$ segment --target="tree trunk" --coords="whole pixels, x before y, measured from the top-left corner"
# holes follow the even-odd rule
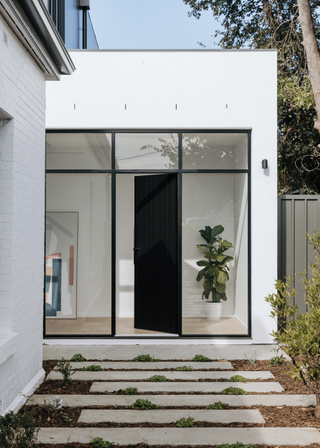
[[[320,55],[311,15],[311,10],[309,0],[297,0],[299,12],[298,20],[301,27],[303,38],[303,44],[305,49],[307,60],[309,76],[315,100],[317,116],[317,120],[315,123],[314,127],[320,134],[320,119],[319,121],[320,113]]]

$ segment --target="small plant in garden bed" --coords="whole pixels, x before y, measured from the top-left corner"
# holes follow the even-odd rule
[[[158,406],[146,399],[137,399],[133,404],[128,407],[128,408],[133,409],[139,408],[144,410],[148,410],[158,408]]]
[[[61,409],[63,400],[59,398],[59,396],[54,397],[51,402],[46,400],[44,400],[44,403],[43,408],[50,412],[51,411],[52,413]]]
[[[134,387],[129,387],[125,389],[122,389],[122,393],[123,393],[127,395],[137,395],[138,393],[138,389]]]
[[[90,443],[93,447],[98,448],[109,448],[115,445],[114,444],[114,443],[108,441],[104,441],[102,438],[98,437],[90,441]]]
[[[193,359],[192,360],[192,361],[197,362],[211,362],[211,359],[201,354],[197,355],[195,355]]]
[[[90,365],[86,367],[83,367],[83,371],[100,371],[102,370],[100,365]]]
[[[134,361],[139,362],[158,362],[158,360],[152,357],[148,354],[144,355],[144,354],[140,355],[139,355],[134,358]]]
[[[282,353],[280,356],[276,356],[272,357],[269,361],[269,365],[270,367],[281,366],[285,364],[286,363],[286,359]]]
[[[74,355],[73,356],[71,359],[72,362],[82,362],[87,361],[85,360],[87,359],[80,354],[78,353]]]
[[[252,365],[256,363],[257,354],[255,350],[251,358],[248,358],[246,354],[243,355],[246,357],[248,364]]]
[[[163,375],[154,375],[149,378],[149,380],[152,382],[166,382],[167,380],[167,378]]]
[[[247,382],[248,380],[244,377],[240,375],[234,375],[230,378],[230,382]]]
[[[65,385],[69,385],[71,382],[72,381],[71,377],[75,372],[74,370],[72,373],[70,362],[62,358],[57,364],[56,366],[58,371],[63,375],[63,384]]]
[[[221,394],[230,395],[249,395],[248,392],[247,392],[241,388],[230,386],[232,387],[229,387],[220,392]]]
[[[182,428],[189,427],[194,427],[194,418],[189,417],[187,418],[183,418],[179,419],[176,423],[176,427]]]
[[[175,371],[191,371],[194,369],[190,366],[189,366],[183,365],[185,366],[179,366],[175,368]]]
[[[249,444],[251,445],[240,443],[242,442],[237,442],[233,444],[225,444],[214,447],[216,448],[258,448],[254,445]]]
[[[1,448],[33,448],[37,446],[36,436],[39,430],[39,422],[34,422],[32,411],[24,414],[16,414],[11,411],[4,416],[0,416],[0,444]]]
[[[208,409],[215,410],[221,410],[225,408],[228,408],[229,406],[229,405],[220,401],[214,403],[209,405],[208,408]]]

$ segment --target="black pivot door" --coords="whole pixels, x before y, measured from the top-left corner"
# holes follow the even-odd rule
[[[135,268],[135,289],[134,328],[177,334],[177,177],[174,173],[166,175],[135,176],[135,246],[134,250]]]

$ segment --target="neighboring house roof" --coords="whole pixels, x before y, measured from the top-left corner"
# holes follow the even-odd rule
[[[44,73],[46,79],[59,79],[62,74],[70,75],[75,69],[73,62],[51,18],[43,1],[41,0],[0,0],[0,14],[2,14],[17,36],[33,57]]]

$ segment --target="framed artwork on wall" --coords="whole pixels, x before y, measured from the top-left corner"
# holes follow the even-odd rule
[[[45,294],[46,318],[77,318],[77,266],[78,244],[78,212],[48,212],[46,215],[46,281]]]

